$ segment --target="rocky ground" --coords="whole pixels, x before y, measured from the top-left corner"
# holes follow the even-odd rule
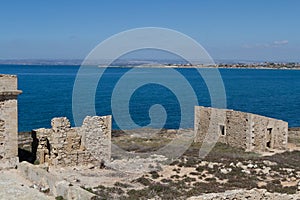
[[[200,196],[188,198],[188,200],[224,200],[233,199],[237,200],[242,199],[253,199],[257,200],[259,199],[263,200],[267,199],[276,200],[298,200],[300,199],[300,195],[298,194],[294,195],[278,193],[271,193],[264,189],[257,189],[245,190],[241,189],[239,190],[233,190],[227,191],[223,193],[215,193],[205,194]]]
[[[299,199],[300,183],[300,151],[298,151],[300,144],[298,135],[292,134],[289,146],[293,148],[285,152],[270,152],[264,156],[255,153],[245,152],[241,149],[234,148],[218,143],[205,159],[200,159],[198,155],[200,146],[196,144],[192,145],[185,154],[168,165],[157,166],[148,172],[141,174],[136,174],[130,178],[120,179],[116,179],[109,184],[92,185],[82,185],[85,189],[98,195],[100,199],[185,199],[189,198],[194,199],[240,199],[248,197],[248,199]],[[129,135],[114,137],[113,142],[128,151],[143,152],[154,151],[159,148],[172,139],[172,134],[170,130],[167,134],[157,134],[151,138],[144,136],[135,137]],[[127,165],[144,163],[149,164],[144,160],[138,157],[134,163],[128,164],[127,160],[119,160],[119,164],[123,162]],[[208,193],[214,193],[210,195],[204,195]]]
[[[55,198],[48,195],[47,196],[47,191],[24,178],[16,169],[13,169],[9,170],[1,170],[0,173],[0,199],[6,200],[10,199],[27,200],[31,199],[48,200],[55,199]]]
[[[239,189],[250,190],[254,188],[258,188],[263,189],[271,193],[278,192],[276,193],[296,194],[300,189],[300,169],[299,165],[300,152],[297,151],[274,155],[270,157],[260,157],[256,155],[245,153],[241,154],[229,152],[228,147],[218,144],[211,154],[205,160],[201,160],[192,154],[195,149],[191,148],[188,153],[168,166],[164,166],[161,170],[148,172],[134,179],[114,183],[114,186],[101,185],[94,187],[85,186],[87,190],[97,194],[104,199],[106,198],[127,199],[147,199],[151,198],[160,199],[185,199],[194,196],[198,196],[207,193],[216,193]],[[232,156],[227,155],[232,154]]]
[[[245,152],[241,149],[234,148],[221,144],[217,143],[211,152],[203,159],[199,159],[199,144],[194,144],[179,158],[174,160],[166,165],[164,163],[164,157],[157,155],[153,155],[149,158],[137,157],[124,159],[117,155],[113,155],[113,160],[103,168],[98,168],[92,165],[81,167],[55,168],[49,168],[50,172],[73,184],[81,187],[90,192],[98,195],[98,199],[202,199],[276,199],[300,199],[300,135],[298,129],[291,129],[289,136],[289,144],[290,150],[285,152],[269,152],[263,155],[249,152]],[[148,134],[150,131],[144,130],[141,132],[134,131],[129,134],[123,134],[117,131],[113,132],[112,142],[128,152],[143,153],[154,152],[175,138],[177,133],[175,130],[163,130],[154,134]],[[27,183],[26,189],[30,188],[42,195],[41,198],[48,198],[37,189],[31,188],[32,183]],[[25,186],[17,186],[21,189]],[[133,169],[132,171],[126,169]]]

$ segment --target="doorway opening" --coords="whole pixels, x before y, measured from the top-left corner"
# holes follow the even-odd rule
[[[272,128],[267,128],[267,135],[266,146],[267,148],[271,148],[272,133]]]

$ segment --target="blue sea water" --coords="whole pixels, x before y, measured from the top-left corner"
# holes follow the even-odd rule
[[[300,70],[273,70],[251,69],[220,69],[226,92],[227,108],[254,113],[288,121],[290,127],[300,126],[300,119],[299,115],[300,111]],[[74,126],[74,122],[72,112],[72,96],[74,83],[79,66],[43,66],[23,65],[19,66],[11,65],[0,65],[0,73],[18,75],[18,79],[19,89],[24,92],[19,97],[19,131],[29,131],[36,128],[45,127],[50,127],[50,122],[53,117],[57,117],[64,116],[68,117]],[[167,116],[164,128],[178,128],[180,125],[181,115],[180,104],[174,93],[169,89],[160,85],[150,83],[141,87],[133,93],[130,99],[130,114],[133,121],[140,126],[145,126],[150,123],[149,110],[152,105],[159,104],[165,108]],[[117,82],[130,69],[126,68],[108,68],[101,79],[97,91],[95,98],[96,103],[95,107],[98,115],[106,115],[112,113],[111,106],[111,96]],[[177,69],[189,82],[197,95],[199,105],[210,106],[211,104],[210,96],[204,81],[195,69]],[[138,69],[137,77],[141,73],[146,74],[151,70],[158,70],[163,79],[167,79],[176,82],[176,78],[168,75],[163,69]],[[189,120],[184,121],[184,127],[193,127],[193,114],[191,111]],[[117,124],[113,120],[113,128],[118,128]]]

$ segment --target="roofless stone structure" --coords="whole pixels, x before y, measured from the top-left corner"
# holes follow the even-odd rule
[[[195,108],[194,130],[195,132],[195,142],[203,142],[205,138],[209,140],[218,140],[218,142],[224,143],[234,147],[238,147],[250,151],[259,151],[263,152],[276,149],[281,150],[286,150],[288,141],[288,123],[284,121],[249,113],[225,109],[219,109],[207,107],[197,106]]]
[[[110,161],[111,155],[111,116],[88,116],[84,119],[82,127],[71,127],[70,122],[66,117],[54,118],[51,121],[52,128],[48,129],[44,129],[44,128],[33,130],[34,144],[32,148],[33,153],[36,153],[37,160],[40,164],[47,163],[54,166],[72,166],[92,164],[101,166],[101,165]]]
[[[18,162],[18,122],[17,101],[17,96],[23,92],[17,89],[17,77],[12,75],[0,75],[0,169],[7,168],[12,168],[16,166]]]

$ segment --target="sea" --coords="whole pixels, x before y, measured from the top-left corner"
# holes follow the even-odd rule
[[[290,127],[300,127],[300,70],[254,69],[218,69],[223,82],[226,96],[226,108],[253,113],[287,121]],[[72,103],[74,85],[80,66],[48,65],[0,65],[0,74],[14,74],[18,76],[18,88],[24,92],[18,98],[18,127],[20,132],[26,131],[30,131],[37,128],[47,128],[51,127],[51,119],[55,117],[67,117],[73,126],[80,126],[80,122],[75,124]],[[117,114],[121,115],[124,114],[123,118],[130,118],[134,123],[141,127],[147,127],[151,122],[151,114],[150,110],[155,105],[160,105],[159,109],[163,108],[165,116],[163,127],[157,127],[153,124],[154,128],[167,128],[172,129],[193,127],[193,109],[194,105],[191,103],[188,110],[188,118],[182,121],[182,113],[181,102],[190,99],[189,95],[176,94],[176,91],[185,90],[185,87],[181,86],[182,78],[178,79],[176,73],[170,74],[167,69],[159,68],[141,68],[136,69],[130,80],[134,82],[134,77],[145,77],[145,80],[154,74],[159,74],[159,80],[168,81],[170,85],[176,85],[177,89],[175,90],[165,85],[154,82],[150,82],[135,89],[128,100],[129,117],[121,111]],[[115,89],[120,84],[119,81],[133,68],[115,67],[105,69],[97,85],[95,96],[93,97],[95,104],[93,106],[97,115],[113,115],[113,129],[121,129],[115,117],[117,108],[113,110],[112,97]],[[196,69],[190,68],[183,69],[173,69],[177,72],[181,74],[193,90],[197,97],[197,104],[203,106],[212,106],[211,96],[206,83]],[[87,115],[94,114],[82,109],[82,113]],[[123,85],[126,94],[126,79]],[[201,69],[209,71],[213,69]],[[118,92],[114,94],[118,98]]]

